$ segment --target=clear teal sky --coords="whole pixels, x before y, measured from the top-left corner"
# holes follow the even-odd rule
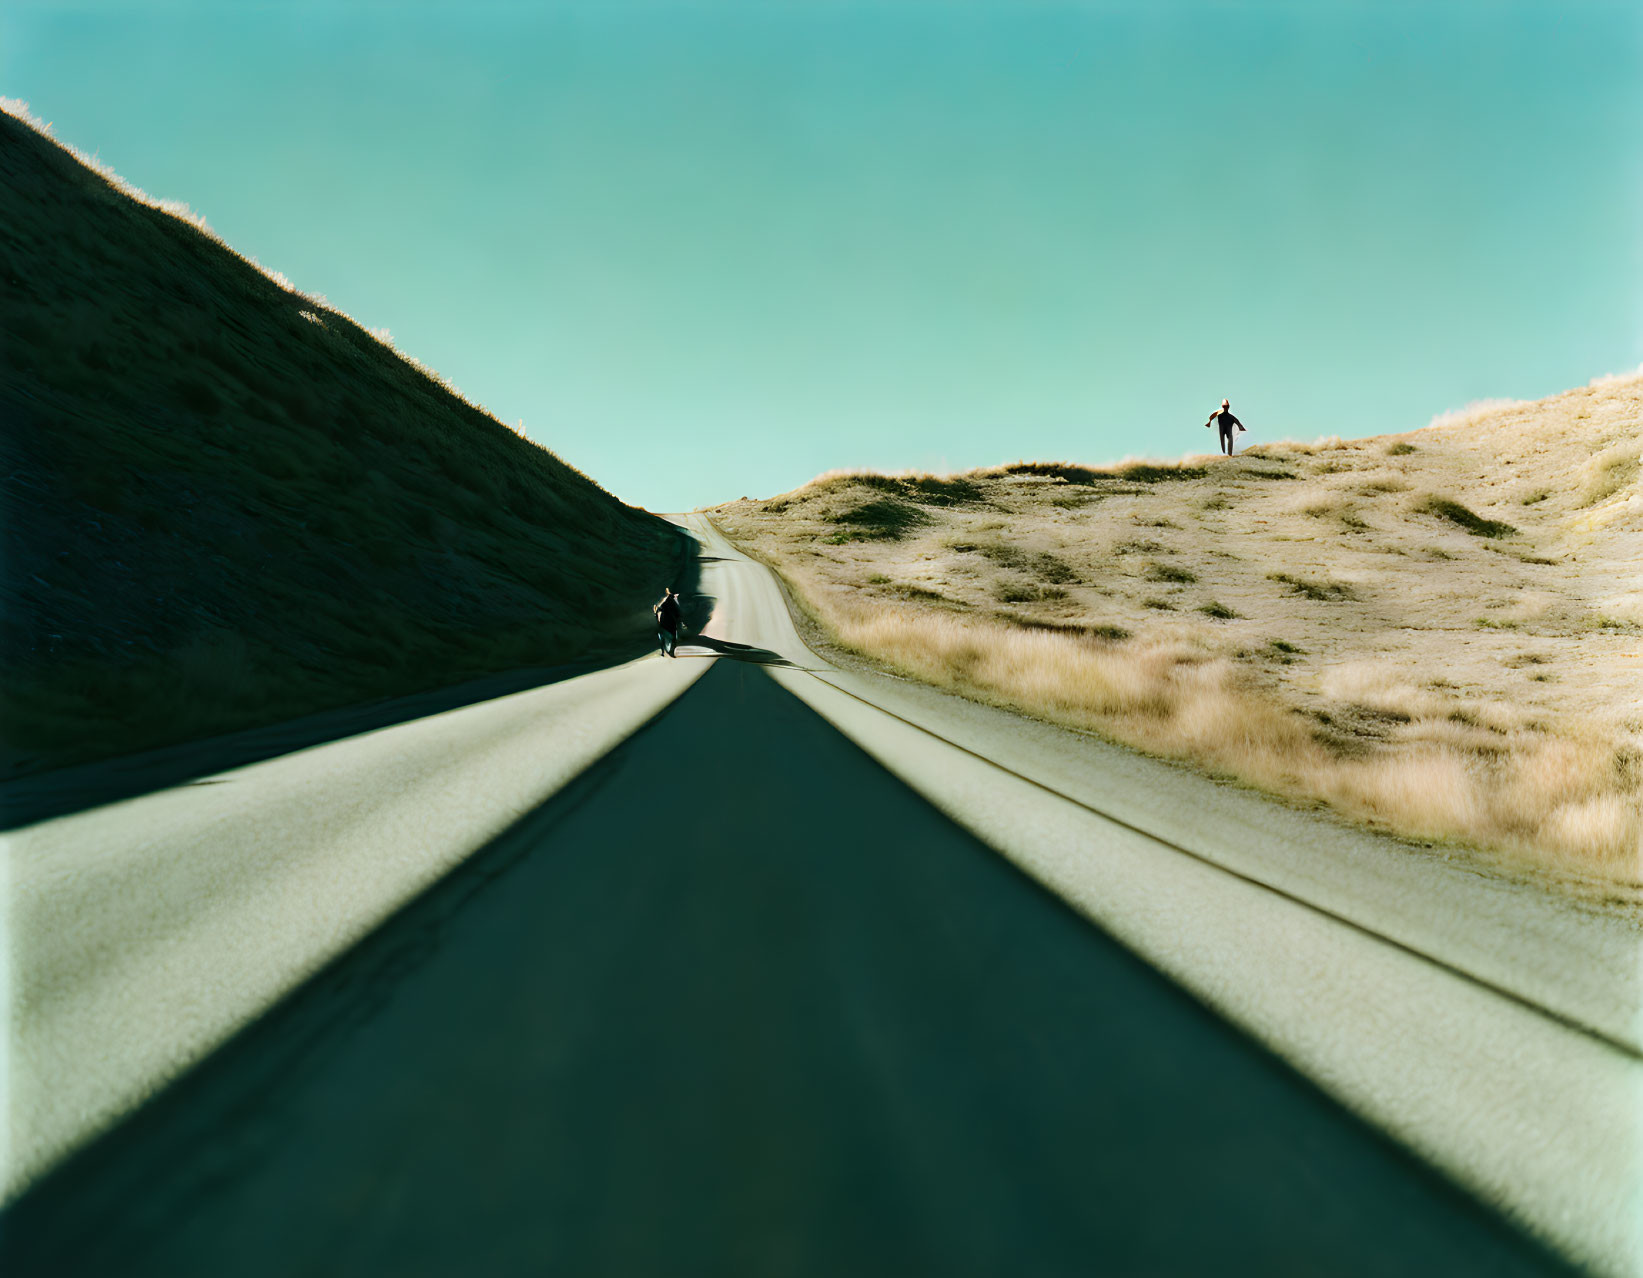
[[[1202,420],[1224,394],[1260,439],[1405,430],[1480,397],[1537,397],[1643,361],[1643,5],[1628,3],[1145,3],[568,0],[562,3],[85,3],[9,0],[0,10],[0,88],[153,195],[186,200],[230,243],[374,327],[628,500],[665,510],[787,489],[830,467],[959,468],[1027,457],[1098,461],[1208,450]]]

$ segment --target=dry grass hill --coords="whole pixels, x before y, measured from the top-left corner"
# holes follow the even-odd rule
[[[773,501],[736,501],[710,512],[725,533],[782,573],[822,643],[916,678],[1118,740],[1406,837],[1456,844],[1503,866],[1609,891],[1643,882],[1643,549],[1643,377],[1633,374],[1536,402],[1484,406],[1396,437],[1257,446],[1242,455],[1109,468],[1028,463],[952,476],[831,474]]]
[[[339,313],[260,271],[200,228],[104,177],[19,117],[15,103],[0,119],[0,477],[5,524],[0,635],[7,675],[0,699],[0,779],[431,688],[517,667],[546,666],[650,640],[649,603],[678,570],[684,545],[671,525],[620,502],[547,451],[503,426]]]

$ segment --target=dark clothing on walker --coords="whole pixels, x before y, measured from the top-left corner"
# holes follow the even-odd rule
[[[678,597],[670,593],[659,603],[652,608],[656,615],[658,628],[658,640],[665,655],[676,656],[681,618],[681,610]]]
[[[1224,453],[1229,456],[1233,454],[1233,444],[1235,432],[1247,429],[1229,410],[1218,410],[1212,414],[1206,425],[1218,425],[1220,444]]]

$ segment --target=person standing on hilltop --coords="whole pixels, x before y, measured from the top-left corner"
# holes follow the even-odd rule
[[[1229,457],[1233,455],[1233,445],[1235,432],[1241,432],[1247,429],[1230,411],[1229,399],[1223,398],[1219,409],[1212,411],[1206,424],[1206,428],[1213,425],[1218,425],[1220,442],[1223,452]]]

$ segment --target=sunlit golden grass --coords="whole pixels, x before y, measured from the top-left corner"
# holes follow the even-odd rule
[[[1487,405],[1398,438],[1268,445],[1231,460],[1099,470],[1067,464],[1028,464],[948,477],[833,474],[770,502],[733,502],[712,513],[725,532],[784,574],[822,642],[943,688],[1107,737],[1401,836],[1467,848],[1519,870],[1549,869],[1560,881],[1643,884],[1643,510],[1637,483],[1643,377],[1612,379],[1538,404]],[[839,517],[869,498],[908,508],[894,536],[865,537]]]
[[[1567,735],[1492,724],[1480,729],[1456,721],[1447,698],[1410,696],[1410,710],[1382,711],[1403,727],[1404,750],[1343,751],[1260,689],[1229,658],[1208,656],[1195,644],[1161,638],[1130,645],[1093,644],[1081,637],[959,618],[840,605],[826,617],[839,644],[919,679],[1000,704],[1026,706],[1056,721],[1096,730],[1153,753],[1195,762],[1226,776],[1288,795],[1322,800],[1346,815],[1418,838],[1460,839],[1513,850],[1548,853],[1582,871],[1596,867],[1628,878],[1635,870],[1640,831],[1636,793],[1616,771],[1616,745],[1596,735]]]

